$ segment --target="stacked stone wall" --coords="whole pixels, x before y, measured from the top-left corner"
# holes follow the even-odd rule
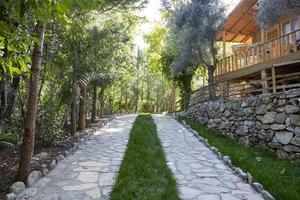
[[[277,154],[281,158],[288,158],[292,160],[300,160],[300,90],[290,90],[286,92],[256,96],[238,100],[228,100],[213,102],[200,103],[190,108],[186,111],[179,113],[182,115],[199,123],[209,127],[217,129],[221,133],[235,139],[244,145],[255,147],[264,148]]]

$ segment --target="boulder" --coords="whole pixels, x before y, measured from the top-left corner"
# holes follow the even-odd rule
[[[298,106],[290,105],[286,105],[285,107],[285,111],[287,114],[291,114],[298,113],[300,110],[300,108]]]
[[[33,171],[28,175],[27,179],[26,184],[28,187],[32,186],[33,183],[39,179],[42,175],[43,174],[39,171]]]
[[[13,193],[18,194],[26,188],[25,184],[23,182],[19,181],[20,182],[16,182],[9,188],[9,192]]]
[[[270,123],[274,123],[276,118],[276,114],[278,113],[275,112],[268,112],[263,116],[262,121],[262,123],[266,124]]]
[[[276,133],[274,139],[273,137],[273,142],[278,142],[285,145],[290,143],[292,139],[294,134],[292,132],[282,131],[283,132],[278,132]]]

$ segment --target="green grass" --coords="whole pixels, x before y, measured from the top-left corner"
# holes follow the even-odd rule
[[[262,183],[267,190],[278,200],[300,200],[300,164],[292,163],[288,160],[284,160],[278,159],[275,155],[271,153],[261,149],[249,148],[244,147],[240,145],[235,141],[225,136],[218,134],[215,130],[207,128],[201,125],[190,120],[186,119],[182,117],[178,117],[179,121],[185,120],[188,125],[193,129],[197,131],[202,138],[207,138],[210,144],[218,148],[220,152],[224,155],[230,156],[233,164],[245,170],[250,172],[254,179],[255,180]],[[262,158],[260,162],[255,158],[260,157]]]
[[[167,165],[163,150],[156,132],[156,127],[150,114],[141,114],[136,119],[131,130],[130,137],[125,155],[121,165],[117,180],[110,197],[110,200],[179,200],[178,189],[177,191],[176,183],[170,170]]]

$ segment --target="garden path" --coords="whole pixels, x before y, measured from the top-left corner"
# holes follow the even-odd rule
[[[158,115],[152,115],[157,126],[157,132],[165,152],[169,167],[172,171],[177,182],[177,183],[182,200],[263,200],[263,197],[258,193],[248,184],[243,182],[241,178],[234,174],[232,170],[227,166],[207,147],[196,138],[191,131],[188,130],[182,125],[174,119],[168,116]]]
[[[115,181],[128,141],[130,130],[137,115],[124,115],[117,117],[79,146],[79,150],[58,163],[58,164],[52,171],[25,190],[18,196],[18,200],[81,200],[90,200],[92,199],[105,200],[109,199],[109,194]],[[177,183],[182,200],[264,200],[249,184],[243,182],[241,178],[233,174],[232,170],[228,167],[207,147],[202,143],[188,130],[178,122],[170,117],[161,115],[152,115],[157,126],[157,132],[165,152],[169,167],[172,171]]]
[[[72,200],[108,199],[109,194],[115,181],[116,175],[118,171],[128,142],[130,130],[137,115],[125,115],[116,117],[103,128],[95,132],[90,138],[80,145],[78,150],[72,155],[70,155],[65,159],[59,162],[53,170],[44,177],[40,179],[31,187],[25,190],[18,196],[18,200]]]

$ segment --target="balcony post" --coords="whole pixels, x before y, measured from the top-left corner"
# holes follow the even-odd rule
[[[223,65],[224,69],[225,74],[227,71],[227,62],[225,58],[226,58],[226,33],[224,29],[222,33],[223,43],[223,52],[224,66]]]
[[[267,78],[267,74],[266,69],[263,69],[261,72],[261,78],[262,90],[262,94],[268,94],[268,84],[266,78]]]

